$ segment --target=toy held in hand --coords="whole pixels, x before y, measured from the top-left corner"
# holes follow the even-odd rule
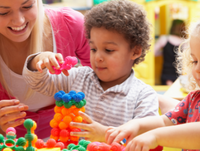
[[[53,66],[52,66],[55,71],[55,73],[53,73],[49,72],[52,74],[57,74],[57,75],[61,73],[62,71],[62,70],[66,69],[64,70],[69,70],[74,66],[76,65],[78,61],[76,57],[68,56],[65,58],[65,60],[63,64],[59,63],[60,68],[58,69],[57,69]]]

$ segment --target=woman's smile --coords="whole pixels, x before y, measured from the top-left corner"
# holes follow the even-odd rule
[[[14,34],[21,34],[25,33],[28,27],[28,23],[25,24],[19,27],[8,27],[9,30]]]

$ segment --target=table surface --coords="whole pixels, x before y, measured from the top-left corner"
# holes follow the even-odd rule
[[[165,96],[180,100],[181,100],[187,96],[187,93],[186,93],[181,90],[181,85],[180,84],[179,77],[169,88],[164,94]]]

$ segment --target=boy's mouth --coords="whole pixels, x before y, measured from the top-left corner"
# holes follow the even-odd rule
[[[102,70],[106,69],[106,67],[96,67],[97,70]]]

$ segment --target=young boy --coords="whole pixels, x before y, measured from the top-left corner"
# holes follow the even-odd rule
[[[119,126],[134,118],[142,118],[142,117],[158,115],[158,105],[157,94],[152,88],[141,81],[134,76],[134,71],[132,67],[142,62],[150,46],[150,33],[149,22],[147,21],[145,12],[138,4],[125,0],[119,0],[115,1],[112,1],[98,5],[88,12],[85,16],[85,23],[86,35],[89,40],[91,50],[90,55],[90,60],[92,68],[88,67],[80,67],[69,70],[69,76],[64,76],[63,74],[57,75],[50,74],[47,69],[54,73],[52,65],[59,68],[57,60],[62,63],[63,59],[60,54],[55,54],[50,52],[46,52],[29,56],[26,61],[23,72],[23,76],[33,89],[47,95],[52,96],[60,90],[64,90],[66,93],[72,90],[84,92],[87,103],[86,106],[86,114],[80,113],[83,117],[86,123],[71,123],[71,125],[85,130],[84,132],[73,132],[71,135],[87,138],[91,141],[105,141],[105,132],[109,126]],[[36,70],[41,72],[34,71]]]

